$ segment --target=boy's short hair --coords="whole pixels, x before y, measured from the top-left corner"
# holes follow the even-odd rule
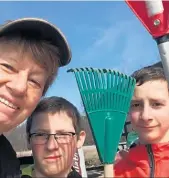
[[[166,81],[166,76],[165,78],[164,72],[162,67],[157,67],[152,65],[152,66],[145,67],[134,72],[131,76],[136,79],[136,83],[137,85],[141,85],[145,83],[146,82],[156,80],[161,80]]]
[[[28,53],[33,56],[31,57],[36,60],[35,62],[43,67],[47,72],[48,77],[44,89],[43,94],[44,96],[49,87],[53,82],[56,76],[57,76],[58,68],[62,66],[66,65],[70,62],[71,58],[71,51],[69,47],[68,43],[65,37],[59,28],[50,23],[42,19],[38,18],[23,18],[12,21],[10,21],[0,26],[0,45],[1,49],[6,49],[6,47],[12,47],[10,48],[17,47],[21,51],[21,55]]]
[[[34,111],[31,115],[27,120],[26,127],[26,132],[28,136],[30,133],[31,128],[33,120],[34,118],[35,120],[36,115],[40,113],[49,113],[53,114],[63,112],[65,112],[72,120],[73,125],[75,129],[75,132],[78,133],[80,132],[80,121],[81,117],[79,112],[77,108],[70,102],[62,97],[52,96],[53,97],[48,97],[41,100],[37,106]]]

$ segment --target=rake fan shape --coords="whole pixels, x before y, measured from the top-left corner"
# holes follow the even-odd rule
[[[80,93],[93,135],[96,145],[100,160],[104,163],[113,163],[122,132],[130,105],[131,99],[133,95],[135,84],[135,79],[117,71],[106,69],[81,68],[69,69],[68,72],[73,72],[75,76]]]

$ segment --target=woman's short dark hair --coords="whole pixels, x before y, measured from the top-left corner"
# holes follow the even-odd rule
[[[31,55],[35,62],[46,70],[48,76],[44,89],[43,94],[44,96],[49,87],[53,82],[55,78],[57,75],[59,66],[60,56],[59,48],[58,48],[55,46],[46,41],[42,40],[39,39],[38,36],[36,36],[29,34],[25,35],[25,36],[18,33],[12,33],[5,36],[0,37],[0,48],[2,49],[6,49],[10,48],[16,50],[18,49],[21,53],[21,55],[25,55],[27,54]]]

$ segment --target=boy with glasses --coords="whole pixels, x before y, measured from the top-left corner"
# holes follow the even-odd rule
[[[65,99],[60,97],[50,97],[42,100],[40,102],[32,114],[28,119],[26,129],[28,140],[29,145],[32,150],[33,154],[34,161],[34,165],[31,172],[29,176],[37,178],[58,177],[72,178],[81,177],[81,175],[77,173],[73,167],[72,168],[73,162],[73,158],[78,148],[82,147],[86,135],[84,131],[80,130],[79,124],[80,120],[80,115],[76,107],[71,103]]]

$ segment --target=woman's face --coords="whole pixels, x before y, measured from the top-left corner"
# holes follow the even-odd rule
[[[29,54],[22,55],[16,50],[6,49],[5,51],[0,50],[0,133],[8,131],[18,125],[26,119],[31,113],[35,108],[39,101],[42,95],[45,84],[47,80],[47,72],[39,65],[35,61]]]

